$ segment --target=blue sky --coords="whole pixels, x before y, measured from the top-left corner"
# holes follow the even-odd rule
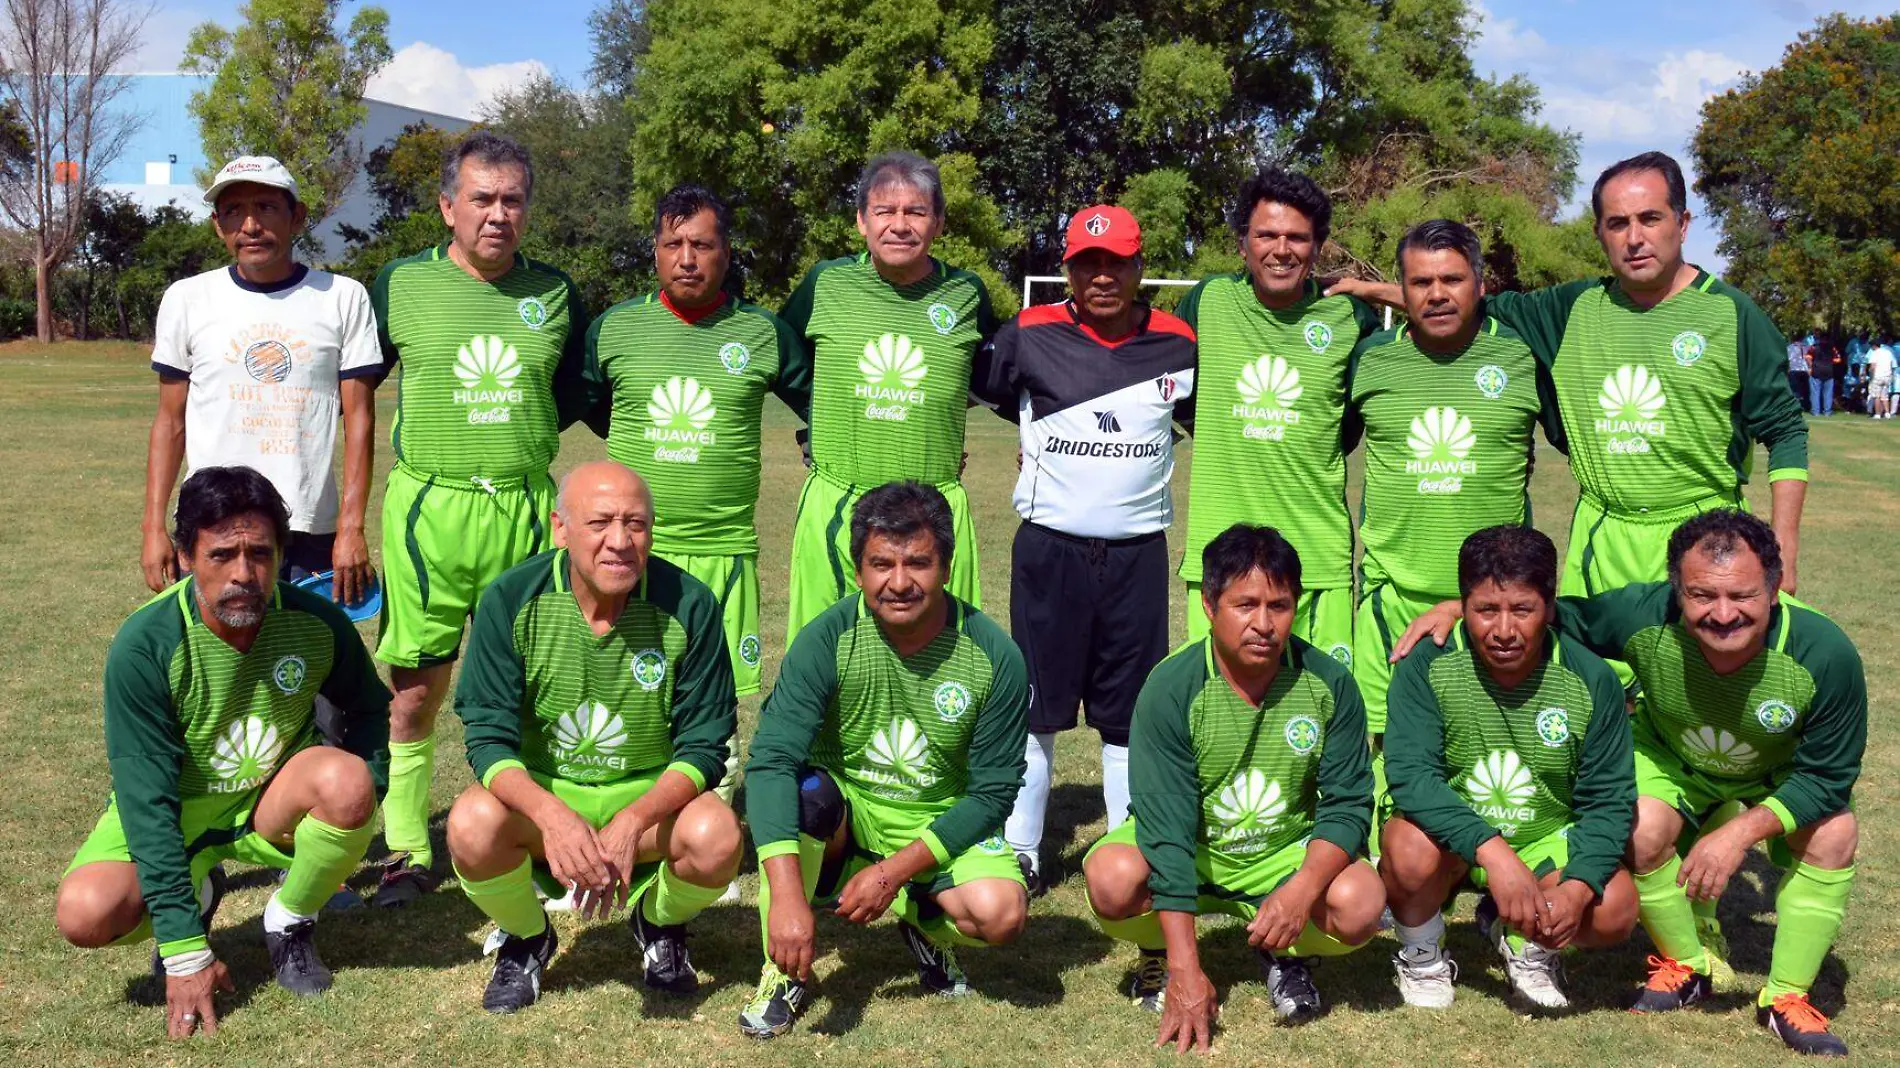
[[[1583,134],[1580,196],[1573,208],[1586,207],[1589,182],[1608,162],[1656,147],[1687,161],[1686,145],[1702,102],[1732,84],[1741,73],[1774,65],[1793,38],[1827,10],[1871,17],[1895,12],[1898,0],[1472,0],[1482,35],[1473,55],[1482,73],[1526,73],[1543,91],[1546,121]],[[520,3],[501,0],[385,0],[396,59],[371,87],[374,96],[434,111],[471,115],[487,97],[544,69],[576,83],[583,80],[591,51],[584,18],[590,0],[557,0],[524,19]],[[210,18],[229,25],[238,5],[232,0],[185,0],[155,13],[137,66],[143,70],[171,70],[193,25]],[[1696,261],[1719,270],[1713,230],[1692,225],[1689,252]]]

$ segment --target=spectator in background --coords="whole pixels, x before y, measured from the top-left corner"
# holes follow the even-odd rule
[[[1870,376],[1869,401],[1868,409],[1871,417],[1879,419],[1889,419],[1893,416],[1895,402],[1894,389],[1895,353],[1887,342],[1876,342],[1868,352],[1868,364]]]
[[[1809,390],[1809,345],[1806,339],[1797,338],[1790,341],[1787,346],[1789,383],[1798,401],[1805,405],[1807,401]]]
[[[1828,416],[1833,414],[1836,382],[1841,375],[1842,358],[1840,352],[1829,341],[1821,340],[1812,345],[1809,352],[1810,374],[1809,388],[1810,402],[1809,411],[1816,416]]]

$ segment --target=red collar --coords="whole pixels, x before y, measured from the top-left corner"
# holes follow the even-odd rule
[[[682,308],[674,304],[662,289],[659,293],[660,302],[677,317],[689,325],[693,325],[723,308],[729,298],[722,294],[720,300],[698,308]]]

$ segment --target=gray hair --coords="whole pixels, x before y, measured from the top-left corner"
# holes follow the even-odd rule
[[[859,215],[866,213],[872,191],[885,185],[902,184],[911,186],[928,197],[935,217],[942,218],[945,213],[945,198],[939,169],[933,162],[915,153],[899,150],[882,154],[872,159],[862,171],[857,187],[856,208]]]
[[[1476,232],[1463,223],[1447,219],[1434,219],[1414,226],[1399,240],[1396,258],[1399,276],[1405,278],[1404,256],[1409,251],[1457,251],[1466,259],[1475,277],[1482,281],[1484,270],[1481,242]]]
[[[529,150],[513,139],[485,130],[475,130],[466,135],[449,148],[445,154],[441,172],[440,192],[452,201],[458,191],[460,172],[464,160],[472,157],[479,163],[490,167],[512,165],[520,167],[524,173],[527,196],[531,201],[534,182],[534,172]]]

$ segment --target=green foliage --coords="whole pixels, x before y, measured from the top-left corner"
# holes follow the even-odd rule
[[[1136,217],[1142,231],[1145,272],[1151,276],[1176,276],[1185,269],[1190,257],[1188,242],[1191,217],[1194,209],[1192,184],[1187,174],[1179,169],[1162,169],[1133,176],[1119,202]]]
[[[589,82],[596,92],[613,99],[624,100],[632,96],[640,69],[651,44],[651,35],[646,20],[646,5],[643,0],[609,0],[589,14],[587,23],[594,54],[589,67]]]
[[[209,88],[193,94],[189,107],[199,126],[206,155],[215,165],[198,179],[207,186],[217,166],[240,154],[263,154],[278,157],[298,180],[300,196],[310,210],[305,242],[335,206],[358,171],[360,148],[353,135],[367,113],[361,97],[368,78],[392,57],[387,38],[388,14],[378,6],[359,7],[340,36],[335,28],[342,0],[248,0],[238,11],[243,22],[233,31],[207,21],[192,32],[181,66],[185,70],[214,75]]]
[[[1839,14],[1825,17],[1788,47],[1779,64],[1706,103],[1692,146],[1698,174],[1697,189],[1723,232],[1720,250],[1729,258],[1727,277],[1752,295],[1786,333],[1806,332],[1818,325],[1834,330],[1900,335],[1900,142],[1900,15],[1858,21]]]
[[[33,300],[14,297],[0,297],[0,341],[8,341],[28,335],[35,330],[37,307]]]

